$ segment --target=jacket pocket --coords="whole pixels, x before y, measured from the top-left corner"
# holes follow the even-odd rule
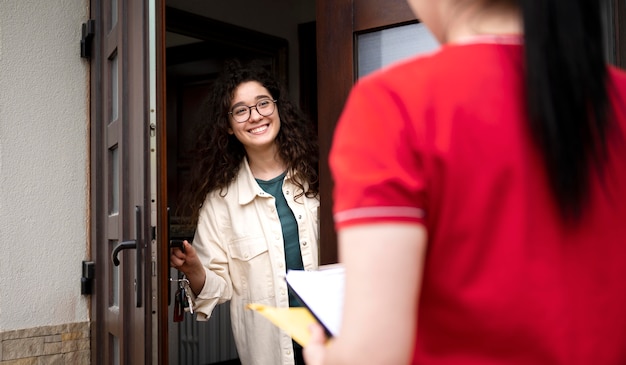
[[[273,296],[273,291],[274,285],[271,264],[267,244],[264,237],[245,237],[229,243],[229,249],[231,257],[231,277],[234,289],[236,293],[249,302],[254,302],[266,299]]]

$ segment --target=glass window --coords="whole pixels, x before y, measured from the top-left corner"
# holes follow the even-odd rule
[[[426,27],[420,23],[414,23],[357,35],[357,73],[359,78],[394,62],[416,55],[429,52],[436,50],[439,46],[438,42]]]

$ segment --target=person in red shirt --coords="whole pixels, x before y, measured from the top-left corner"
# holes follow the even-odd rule
[[[408,0],[412,9],[443,45],[437,52],[404,61],[359,80],[351,93],[337,127],[330,156],[330,165],[335,183],[333,212],[339,240],[339,257],[346,270],[345,305],[339,334],[327,343],[321,326],[312,326],[312,339],[304,353],[307,364],[626,364],[626,73],[604,63],[600,2],[584,0],[436,0]]]

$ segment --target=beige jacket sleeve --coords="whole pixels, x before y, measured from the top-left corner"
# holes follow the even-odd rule
[[[202,290],[194,299],[194,309],[197,313],[197,320],[208,320],[215,306],[231,299],[232,295],[232,284],[229,272],[227,251],[223,243],[229,241],[224,236],[228,230],[227,228],[230,224],[230,218],[226,216],[226,209],[220,209],[220,199],[211,199],[211,193],[201,208],[196,232],[193,243],[199,257],[205,269],[206,279]]]

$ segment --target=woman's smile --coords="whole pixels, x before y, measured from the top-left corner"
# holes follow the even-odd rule
[[[261,134],[266,131],[269,127],[269,124],[265,124],[260,126],[259,126],[249,130],[248,132],[252,134]]]

